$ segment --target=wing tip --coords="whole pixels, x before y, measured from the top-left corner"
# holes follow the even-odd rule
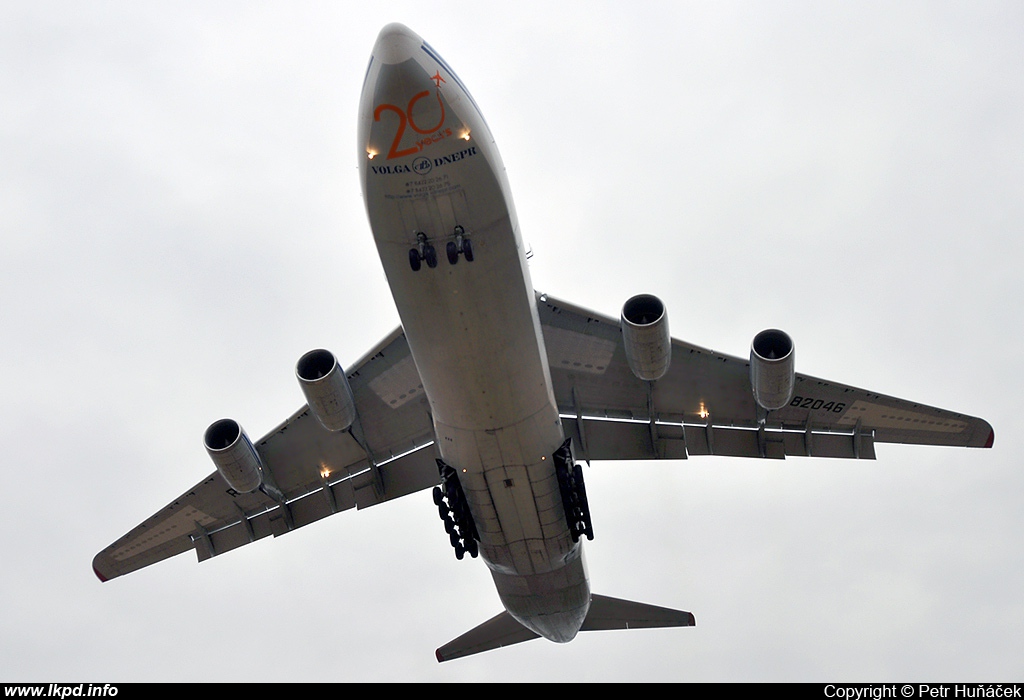
[[[992,448],[994,443],[994,429],[990,427],[989,430],[989,434],[987,439],[984,445],[984,448]]]
[[[120,575],[110,567],[104,555],[106,550],[96,555],[92,561],[92,570],[101,583],[104,583]]]
[[[440,647],[435,650],[435,655],[438,662],[441,663],[447,660],[444,656]]]

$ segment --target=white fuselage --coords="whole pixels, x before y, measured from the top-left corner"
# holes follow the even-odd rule
[[[554,641],[570,641],[579,629],[589,608],[590,592],[580,545],[571,539],[551,456],[564,441],[525,253],[504,169],[486,122],[460,80],[422,39],[401,25],[388,25],[378,37],[364,83],[360,109],[358,157],[365,202],[375,241],[429,405],[440,455],[457,473],[480,537],[479,547],[507,611],[530,629]],[[445,246],[455,239],[458,226],[472,245],[472,262],[462,255],[451,265]],[[410,249],[418,249],[424,238],[436,250],[436,268],[424,261],[416,272],[410,262]]]

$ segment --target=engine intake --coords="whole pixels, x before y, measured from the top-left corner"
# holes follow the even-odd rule
[[[324,349],[317,349],[306,353],[299,360],[296,366],[296,375],[311,411],[324,428],[333,432],[347,430],[356,419],[356,409],[353,394],[345,373],[331,352]]]
[[[750,378],[755,400],[765,410],[778,410],[788,405],[793,395],[795,384],[795,346],[790,336],[781,330],[767,329],[757,334],[752,341],[750,356]]]
[[[231,419],[221,419],[210,425],[204,434],[204,444],[218,471],[232,489],[241,493],[249,493],[258,489],[262,483],[262,463],[253,445],[239,424]]]
[[[622,332],[627,362],[633,374],[641,380],[654,381],[664,376],[669,369],[671,358],[671,342],[666,307],[660,299],[652,295],[638,295],[627,300],[622,309],[620,325]]]

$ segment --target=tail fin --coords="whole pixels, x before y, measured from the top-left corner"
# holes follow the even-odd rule
[[[590,607],[580,631],[695,626],[695,620],[692,613],[615,598],[592,594]],[[538,638],[537,634],[524,627],[507,613],[503,612],[436,650],[436,657],[439,662],[450,660]]]

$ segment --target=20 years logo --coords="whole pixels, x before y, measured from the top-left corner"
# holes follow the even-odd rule
[[[399,116],[399,125],[386,157],[387,160],[407,156],[419,152],[423,146],[422,142],[408,148],[399,149],[403,137],[407,126],[417,133],[423,135],[430,135],[442,128],[445,120],[445,108],[439,92],[435,92],[440,110],[440,117],[436,125],[428,128],[421,127],[414,118],[414,110],[418,102],[425,97],[429,97],[430,91],[422,91],[411,98],[405,110],[393,104],[383,103],[377,106],[374,111],[374,121],[380,121],[383,111],[392,111]],[[439,139],[429,139],[427,143],[432,142]]]

